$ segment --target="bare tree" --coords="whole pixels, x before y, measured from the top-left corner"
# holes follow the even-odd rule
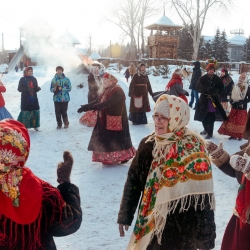
[[[155,5],[156,0],[124,0],[121,2],[117,2],[117,4],[113,7],[112,12],[112,19],[106,19],[116,25],[122,30],[124,35],[130,37],[131,55],[130,59],[134,59],[136,54],[136,46],[138,52],[144,54],[145,41],[144,34],[144,23],[145,19],[155,14],[156,10]],[[140,39],[141,41],[141,50],[140,47]]]
[[[212,8],[217,7],[217,9],[222,8],[222,6],[224,10],[228,10],[229,6],[232,2],[232,0],[168,0],[170,1],[165,1],[165,4],[171,4],[171,5],[176,11],[183,22],[185,26],[193,27],[193,31],[189,30],[193,41],[193,49],[194,49],[192,57],[195,61],[197,59],[198,55],[199,46],[201,35],[205,22],[208,13]]]
[[[144,23],[145,19],[146,19],[156,14],[157,9],[158,10],[155,6],[155,0],[142,0],[141,2],[141,6],[139,15],[138,35],[140,32],[141,42],[141,49],[139,53],[141,56],[141,54],[144,55],[145,42],[144,31]],[[139,44],[139,35],[138,37],[138,46]]]
[[[109,21],[113,23],[119,27],[124,33],[125,35],[130,37],[131,55],[131,59],[135,59],[136,51],[136,43],[135,32],[135,28],[138,24],[139,20],[139,14],[142,0],[125,0],[121,2],[117,2],[117,4],[113,7],[112,12],[112,19],[106,19]]]

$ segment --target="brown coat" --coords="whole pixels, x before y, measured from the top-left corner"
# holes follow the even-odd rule
[[[129,89],[129,97],[131,97],[130,103],[130,107],[129,112],[149,112],[150,110],[149,100],[148,97],[148,93],[152,96],[153,94],[150,82],[148,77],[147,75],[137,74],[139,73],[135,74],[130,84]],[[139,109],[134,106],[134,97],[141,97],[142,95],[143,103],[143,104],[141,108]]]

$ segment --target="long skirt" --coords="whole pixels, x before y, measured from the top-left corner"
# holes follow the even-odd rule
[[[87,111],[79,120],[79,122],[83,125],[89,126],[90,127],[94,127],[95,125],[96,124],[98,111]]]
[[[223,122],[218,131],[219,135],[220,134],[231,136],[235,138],[242,138],[243,136],[244,131],[247,117],[247,111],[245,110],[240,110],[232,108],[231,109],[231,110],[227,120]]]
[[[126,150],[110,152],[101,152],[93,151],[92,160],[94,162],[101,162],[105,164],[109,164],[116,163],[129,160],[135,156],[136,151],[134,147],[132,147]]]
[[[247,140],[250,140],[250,110],[249,108],[247,115],[247,119],[243,135],[243,138]]]
[[[20,112],[17,120],[23,124],[26,128],[36,128],[40,127],[40,110],[35,110],[33,111],[22,111]]]
[[[240,222],[239,218],[234,215],[233,215],[230,220],[226,228],[223,238],[222,243],[221,250],[249,250],[250,248],[250,225],[248,224],[243,225],[241,229],[240,226]]]
[[[147,121],[147,117],[145,112],[130,112],[129,115],[129,119],[133,124],[134,125],[146,124],[148,123]]]
[[[0,120],[7,119],[5,118],[9,118],[13,119],[13,118],[9,112],[5,107],[0,107]]]

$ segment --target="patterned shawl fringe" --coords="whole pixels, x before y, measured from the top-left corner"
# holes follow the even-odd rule
[[[0,215],[0,220],[3,226],[4,231],[1,233],[0,231],[0,246],[8,247],[8,249],[13,249],[21,238],[22,246],[21,250],[33,250],[38,248],[42,248],[40,236],[41,232],[41,222],[43,211],[47,217],[47,212],[45,208],[41,205],[40,211],[37,218],[34,222],[30,224],[26,224],[22,225],[17,223],[2,215],[2,219]],[[58,189],[52,187],[49,183],[42,181],[43,191],[43,200],[50,204],[52,211],[48,216],[52,216],[51,217],[50,221],[46,220],[46,230],[53,222],[56,216],[60,216],[59,217],[60,224],[64,205],[65,207],[65,202],[62,197]],[[28,233],[26,232],[28,227]]]
[[[205,208],[205,199],[206,195],[208,195],[209,198],[210,210],[215,210],[215,201],[214,194],[195,194],[196,195],[189,195],[176,200],[163,204],[157,205],[155,211],[153,215],[155,222],[154,232],[152,233],[149,244],[152,240],[155,234],[157,236],[157,240],[159,245],[161,244],[162,234],[165,227],[167,216],[174,213],[178,205],[180,204],[180,208],[179,213],[185,212],[185,211],[189,210],[190,207],[194,207],[195,211],[199,208],[202,210]]]

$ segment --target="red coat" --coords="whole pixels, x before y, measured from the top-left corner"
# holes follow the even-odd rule
[[[0,107],[1,107],[5,106],[5,102],[3,96],[2,97],[2,92],[6,92],[6,89],[4,85],[0,85]]]

